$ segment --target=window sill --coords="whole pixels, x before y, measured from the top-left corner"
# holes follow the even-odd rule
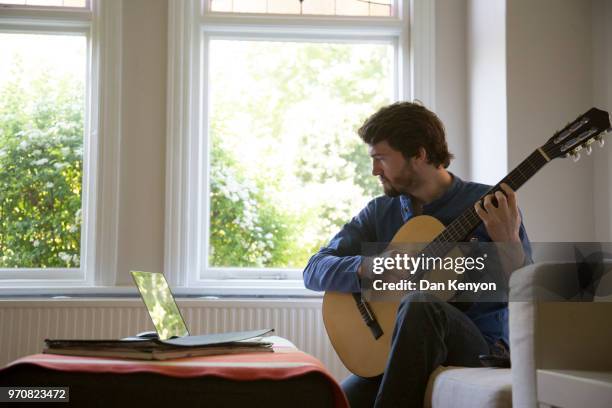
[[[183,297],[192,298],[203,297],[211,299],[218,298],[257,298],[261,297],[274,298],[300,297],[305,298],[321,298],[323,293],[309,290],[305,288],[301,280],[200,280],[187,287],[173,287],[172,291],[176,297]],[[58,299],[76,297],[139,297],[138,292],[135,286],[59,286],[49,287],[49,285],[21,285],[17,283],[12,284],[0,282],[0,298],[15,297],[50,297]]]

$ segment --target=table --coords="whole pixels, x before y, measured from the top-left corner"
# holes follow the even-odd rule
[[[70,404],[59,405],[98,407],[121,406],[170,407],[279,407],[304,408],[323,407],[346,408],[348,404],[338,384],[319,361],[313,357],[294,348],[275,341],[274,353],[252,353],[186,358],[163,361],[148,361],[106,358],[65,356],[46,354],[38,354],[19,359],[0,370],[0,386],[70,386]],[[37,402],[36,407],[45,405]]]

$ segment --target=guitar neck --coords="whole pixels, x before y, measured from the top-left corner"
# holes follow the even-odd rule
[[[428,245],[427,249],[433,254],[445,254],[446,247],[445,243],[458,242],[465,241],[472,232],[482,222],[471,205],[457,218],[450,224]],[[505,183],[509,185],[514,191],[518,190],[522,185],[534,175],[549,161],[544,152],[543,153],[540,149],[536,150],[513,170],[498,183],[488,191],[485,195],[491,194],[501,190],[500,184]]]

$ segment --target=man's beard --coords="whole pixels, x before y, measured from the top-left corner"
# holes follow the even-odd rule
[[[397,197],[401,195],[402,193],[392,186],[390,185],[389,181],[385,179],[386,180],[382,183],[383,189],[384,194],[389,197]]]
[[[401,180],[396,180],[393,186],[388,179],[383,176],[381,178],[384,194],[390,197],[397,197],[403,194],[409,194],[409,191],[414,189],[419,182],[418,176],[415,174],[413,169],[409,167],[407,162],[404,168],[404,175]]]

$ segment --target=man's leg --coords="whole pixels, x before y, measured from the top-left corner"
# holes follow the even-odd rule
[[[351,375],[343,380],[341,384],[342,389],[347,397],[351,408],[369,408],[373,407],[379,388],[382,378],[382,376],[371,378],[363,378],[355,375]]]
[[[400,304],[392,339],[391,351],[375,402],[375,407],[411,407],[422,408],[424,395],[430,374],[438,365],[480,366],[478,355],[489,353],[489,347],[479,330],[469,318],[455,307],[428,294],[416,291],[406,296]]]

